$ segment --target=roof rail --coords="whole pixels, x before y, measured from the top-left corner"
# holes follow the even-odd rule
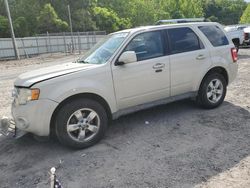
[[[182,19],[177,19],[163,20],[159,20],[156,24],[156,25],[165,24],[178,23],[182,23],[197,22],[204,22],[207,20],[204,18],[184,18]]]

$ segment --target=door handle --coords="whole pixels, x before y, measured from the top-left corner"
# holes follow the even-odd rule
[[[203,55],[199,55],[195,58],[198,60],[204,60],[206,57]]]
[[[161,63],[156,63],[153,67],[153,69],[161,69],[165,67],[165,64]]]

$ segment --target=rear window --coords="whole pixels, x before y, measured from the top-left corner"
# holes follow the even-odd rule
[[[223,31],[217,26],[199,26],[199,28],[208,39],[214,47],[222,46],[230,44],[229,43],[229,42]]]

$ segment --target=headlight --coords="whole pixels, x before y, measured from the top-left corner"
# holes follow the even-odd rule
[[[31,88],[33,89],[23,88],[18,88],[16,89],[15,90],[15,94],[13,94],[15,102],[18,104],[23,105],[27,103],[29,101],[38,100],[39,98],[40,91],[39,89],[35,89]]]

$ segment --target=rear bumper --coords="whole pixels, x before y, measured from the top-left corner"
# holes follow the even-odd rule
[[[48,136],[50,133],[50,121],[53,113],[58,103],[55,102],[47,99],[40,99],[42,100],[32,101],[29,102],[25,105],[16,105],[14,102],[12,105],[12,113],[13,119],[15,123],[16,128],[26,132],[29,132],[39,136]]]

